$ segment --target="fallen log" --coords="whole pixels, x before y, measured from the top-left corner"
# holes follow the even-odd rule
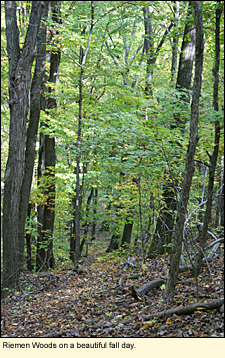
[[[161,279],[157,279],[150,282],[140,287],[136,290],[136,292],[138,295],[141,294],[145,294],[150,290],[154,288],[159,287],[163,284],[165,283],[165,279],[159,278]]]
[[[150,320],[156,317],[170,316],[174,314],[179,315],[187,315],[192,313],[197,309],[202,308],[200,309],[210,310],[218,308],[224,304],[224,299],[218,299],[220,300],[215,300],[207,302],[199,303],[192,304],[188,306],[181,306],[170,309],[153,314],[147,315],[141,317],[141,320],[146,321]]]

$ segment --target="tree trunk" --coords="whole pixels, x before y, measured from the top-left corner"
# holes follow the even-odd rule
[[[147,59],[147,80],[145,88],[145,93],[147,97],[151,97],[153,93],[151,84],[153,77],[153,71],[157,56],[165,40],[165,39],[175,22],[171,22],[168,28],[165,32],[156,50],[154,50],[154,37],[152,29],[151,19],[151,15],[147,6],[143,8],[144,17],[145,35],[144,48],[146,53]],[[160,213],[160,217],[157,222],[156,234],[153,238],[153,240],[148,253],[148,256],[151,257],[155,256],[157,247],[160,252],[164,251],[163,244],[166,240],[165,237],[161,238],[164,232],[164,226],[161,220],[161,213],[166,222],[166,227],[169,222],[169,231],[173,229],[173,214],[171,214],[169,205],[164,211]],[[172,50],[172,77],[176,71],[177,57],[177,47],[176,45],[178,41],[175,35]],[[177,20],[179,16],[179,2],[174,1],[175,5],[174,4],[175,16]],[[175,197],[176,197],[175,193],[172,193],[172,191],[165,187],[164,189],[164,193],[170,192],[169,196],[173,195],[173,201],[176,201]],[[167,236],[168,244],[171,240],[171,235],[169,232]],[[170,199],[165,197],[166,201]],[[169,183],[169,188],[171,185]]]
[[[224,171],[223,173],[223,177],[222,182],[223,186],[221,191],[220,206],[220,226],[223,226],[224,228]]]
[[[110,243],[106,251],[107,253],[118,249],[119,245],[120,235],[114,234],[113,234],[111,238]]]
[[[37,211],[37,220],[38,224],[37,233],[37,238],[36,259],[36,271],[40,271],[42,264],[42,260],[41,256],[39,256],[41,252],[42,232],[43,223],[44,215],[44,205],[42,204],[38,206]],[[41,185],[41,179],[43,175],[45,168],[45,136],[40,130],[39,143],[38,164],[38,181],[37,179],[39,190],[42,190],[42,194],[44,195],[44,189]],[[46,109],[45,101],[44,96],[42,101],[41,99],[41,109],[44,110]]]
[[[71,204],[72,214],[71,226],[70,237],[70,259],[74,264],[75,250],[75,197],[73,196]]]
[[[180,56],[179,61],[178,73],[177,78],[176,89],[177,89],[184,94],[180,98],[185,102],[189,103],[190,99],[189,92],[192,78],[193,64],[195,53],[196,31],[194,24],[193,17],[193,1],[189,2],[188,10],[187,19],[185,27]],[[178,116],[174,114],[174,118],[176,123],[176,127],[180,127],[182,133],[184,132],[185,126],[185,122]]]
[[[132,222],[128,223],[125,223],[122,239],[121,244],[122,247],[127,247],[127,245],[129,245],[131,241],[131,237],[133,224]]]
[[[19,236],[20,256],[21,266],[24,260],[23,254],[24,250],[24,231],[26,216],[30,195],[31,186],[32,182],[33,174],[34,163],[36,151],[36,145],[38,128],[40,116],[40,100],[42,83],[45,70],[46,54],[46,29],[47,27],[43,21],[38,35],[37,46],[37,53],[35,69],[34,75],[32,81],[30,99],[30,114],[28,127],[27,132],[27,137],[25,155],[25,164],[23,181],[22,183],[20,196],[19,217]],[[44,2],[43,17],[45,21],[48,15],[49,0]]]
[[[173,20],[165,31],[155,51],[154,48],[154,34],[152,29],[151,16],[148,5],[147,6],[143,8],[144,20],[145,33],[144,46],[144,51],[146,52],[147,62],[147,77],[145,87],[145,91],[147,98],[152,96],[153,92],[152,91],[152,83],[154,66],[156,62],[158,52],[159,52],[166,38],[174,24]]]
[[[93,211],[94,217],[92,225],[92,227],[91,240],[95,240],[96,236],[96,221],[97,205],[98,189],[95,189],[94,192],[93,204],[94,206]]]
[[[148,255],[149,258],[154,258],[158,254],[163,254],[167,249],[167,244],[171,243],[174,224],[174,214],[177,205],[177,201],[175,191],[173,184],[169,179],[168,175],[165,174],[164,177],[165,178],[164,183],[164,189],[163,193],[164,201],[166,202],[166,206],[161,209],[157,221],[155,233],[152,240],[149,250]]]
[[[192,77],[193,64],[195,53],[196,31],[194,24],[193,17],[193,1],[189,2],[187,18],[184,32],[180,56],[179,61],[178,74],[177,79],[176,88],[182,91],[183,89],[190,90],[190,86]],[[183,100],[189,101],[189,97],[184,96]]]
[[[219,121],[215,120],[215,129],[214,148],[213,153],[210,159],[209,175],[208,186],[208,194],[205,213],[204,218],[202,231],[200,237],[200,241],[199,245],[198,256],[196,260],[194,270],[198,276],[201,270],[202,261],[204,256],[204,248],[207,240],[207,236],[208,226],[210,221],[213,195],[214,179],[215,171],[216,167],[219,148],[220,132],[220,126]],[[219,74],[220,52],[220,20],[222,12],[222,8],[220,5],[221,1],[217,1],[218,5],[216,9],[216,17],[215,40],[215,56],[214,79],[213,104],[214,110],[218,112],[218,94]]]
[[[54,213],[55,209],[55,138],[49,135],[43,135],[44,143],[43,147],[44,151],[42,161],[43,159],[44,174],[46,187],[45,192],[47,199],[46,203],[41,210],[43,215],[41,223],[42,224],[40,236],[38,237],[37,268],[38,271],[42,270],[44,271],[54,267],[53,246]],[[58,83],[58,76],[60,65],[61,52],[58,50],[51,51],[50,60],[50,72],[48,81],[54,83]],[[51,1],[52,9],[52,18],[57,23],[61,23],[60,14],[60,1]],[[49,109],[57,108],[57,100],[49,95],[45,103],[46,107],[45,109],[47,114]],[[49,86],[47,90],[50,95],[52,90]],[[53,36],[57,34],[57,30],[53,32]]]
[[[81,203],[81,199],[82,195],[80,187],[80,178],[79,174],[80,170],[81,152],[82,119],[83,119],[82,107],[83,101],[83,83],[84,67],[86,62],[86,58],[89,51],[92,34],[93,30],[94,22],[94,1],[91,1],[91,21],[87,47],[86,47],[85,51],[81,46],[80,48],[80,53],[79,64],[80,68],[79,89],[79,103],[78,124],[77,131],[76,154],[76,188],[75,211],[75,245],[74,266],[77,272],[79,267],[80,249],[80,219]]]
[[[80,255],[80,219],[81,201],[80,178],[80,171],[81,149],[81,143],[82,121],[82,112],[83,90],[83,68],[82,66],[80,71],[79,88],[79,104],[78,127],[77,131],[76,158],[76,183],[75,206],[75,247],[74,262],[74,266],[76,269],[77,272],[78,270],[79,261]],[[80,52],[80,64],[82,64],[83,56],[83,50],[81,47]]]
[[[29,230],[30,229],[28,233],[26,233],[26,250],[27,254],[26,259],[26,263],[28,271],[32,271],[33,267],[32,262],[32,250],[31,235],[31,231],[32,227],[30,222],[29,226]],[[31,214],[32,204],[29,203],[27,212],[27,216],[30,220],[31,217]]]
[[[156,231],[151,244],[148,255],[149,259],[155,257],[158,253],[162,254],[165,250],[165,245],[167,246],[171,242],[174,223],[174,212],[177,206],[177,202],[175,186],[165,172],[164,179],[164,191],[163,196],[167,206],[160,212],[156,227]],[[192,2],[189,2],[188,14],[185,27],[178,70],[176,88],[180,91],[184,91],[184,94],[180,99],[187,102],[189,101],[189,96],[185,91],[190,91],[192,75],[193,64],[195,52],[195,32],[194,22],[191,18],[193,14],[193,7]],[[176,122],[176,126],[172,125],[170,128],[181,127],[181,131],[184,131],[185,122],[181,124],[180,118],[175,115],[174,118]]]
[[[198,139],[198,123],[199,101],[201,90],[203,65],[204,39],[202,16],[202,12],[201,1],[193,1],[195,16],[196,40],[196,52],[195,75],[192,98],[191,111],[190,132],[189,143],[186,156],[184,178],[180,199],[178,206],[174,236],[173,245],[173,251],[171,256],[169,273],[165,291],[165,298],[170,299],[174,294],[179,268],[179,263],[181,252],[183,237],[183,231],[186,211],[187,207],[194,169],[194,157]]]
[[[148,6],[143,8],[144,18],[145,35],[144,46],[147,58],[147,77],[146,81],[145,90],[146,95],[151,97],[153,93],[152,90],[153,68],[154,66],[156,61],[156,57],[154,51],[154,41],[153,36],[151,19],[151,15],[149,11],[149,7]]]
[[[46,247],[41,248],[40,254],[42,261],[42,271],[47,270],[50,268],[54,268],[53,245],[53,237],[54,221],[55,199],[55,138],[50,138],[47,134],[45,137],[45,163],[48,177],[47,182],[48,182],[47,189],[45,193],[47,196],[47,201],[44,207],[43,219],[42,234],[42,244],[46,243]]]
[[[25,40],[22,51],[19,46],[19,30],[17,25],[16,6],[16,1],[5,1],[6,31],[7,49],[9,61],[9,96],[10,118],[9,150],[8,155],[8,159],[6,167],[3,206],[3,287],[16,290],[20,290],[20,274],[21,262],[19,242],[18,236],[19,232],[19,219],[20,192],[24,173],[24,156],[27,118],[29,107],[29,93],[31,81],[31,69],[35,55],[35,46],[41,18],[43,3],[40,1],[33,1],[30,18]]]
[[[87,248],[88,245],[87,238],[87,237],[89,225],[89,216],[91,200],[94,192],[94,189],[93,186],[87,200],[87,204],[85,214],[86,218],[84,226],[84,230],[83,237],[82,241],[80,245],[80,254],[81,256],[83,249],[85,243]]]

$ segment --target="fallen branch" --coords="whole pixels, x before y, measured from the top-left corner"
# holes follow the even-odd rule
[[[210,244],[206,247],[206,250],[211,247],[215,245],[220,242],[224,242],[224,238],[219,238],[221,239],[218,239]]]
[[[138,295],[141,294],[145,294],[150,290],[154,288],[159,287],[163,284],[165,283],[165,279],[161,278],[159,279],[157,279],[150,282],[140,287],[136,290],[136,292]]]
[[[192,304],[188,306],[177,307],[164,311],[153,314],[152,314],[140,317],[143,321],[147,321],[152,319],[155,317],[170,316],[174,314],[179,315],[185,315],[193,313],[195,310],[201,308],[201,309],[210,310],[218,308],[223,305],[224,301],[224,299],[219,299],[221,300],[215,300],[207,302],[199,303]]]
[[[216,252],[220,246],[220,242],[218,242],[218,243],[214,245],[210,253],[208,254],[207,259],[208,260],[212,260],[213,257]]]
[[[217,243],[224,242],[224,238],[219,238],[221,239],[216,239],[213,243],[209,244],[204,250],[206,251],[207,250],[211,247],[217,244]],[[191,257],[191,261],[192,260],[197,256],[198,252],[197,252]],[[203,258],[203,261],[205,261],[205,258]],[[220,246],[217,246],[217,250],[218,248]]]

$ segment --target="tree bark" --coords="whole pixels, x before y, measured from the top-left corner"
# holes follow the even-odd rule
[[[154,52],[154,42],[152,29],[152,25],[150,16],[149,7],[144,7],[143,9],[144,17],[145,37],[144,44],[144,48],[146,53],[147,59],[147,78],[145,88],[145,92],[148,96],[152,96],[152,90],[151,85],[153,77],[153,67],[155,63],[156,59]]]
[[[133,223],[131,222],[126,222],[124,226],[124,228],[121,244],[122,247],[125,247],[130,244],[131,240],[131,238]]]
[[[187,89],[189,92],[192,76],[193,64],[195,53],[196,31],[196,29],[194,25],[194,21],[192,20],[193,14],[193,1],[190,1],[188,7],[188,11],[186,23],[183,38],[180,57],[179,60],[178,74],[176,86],[177,89]]]
[[[115,234],[113,234],[111,238],[110,243],[106,251],[107,253],[118,249],[119,245],[120,236]]]
[[[222,184],[223,186],[221,191],[220,206],[220,225],[224,227],[224,173],[223,171],[223,175]]]
[[[40,23],[43,5],[42,1],[33,1],[29,23],[24,44],[22,50],[20,50],[19,43],[19,30],[17,25],[16,6],[16,1],[5,1],[6,30],[7,48],[9,63],[9,96],[10,118],[9,150],[8,155],[8,159],[6,167],[3,206],[3,287],[16,290],[20,290],[20,274],[21,262],[19,242],[18,236],[19,232],[19,215],[20,193],[24,172],[24,156],[27,118],[29,107],[29,95],[31,80],[31,68],[36,55],[35,50],[36,41]]]
[[[93,206],[94,204],[93,212],[93,216],[94,216],[92,225],[91,240],[95,240],[96,236],[96,221],[97,205],[98,191],[97,187],[94,191]]]
[[[174,294],[179,268],[179,263],[181,252],[183,237],[183,232],[185,217],[194,170],[194,157],[198,139],[198,123],[199,105],[199,101],[201,90],[203,65],[204,39],[202,16],[202,12],[201,1],[193,1],[195,16],[196,38],[196,52],[195,75],[193,92],[192,96],[190,130],[189,143],[186,156],[184,178],[180,199],[178,206],[173,245],[173,251],[171,257],[169,274],[165,290],[165,296],[167,299],[171,298]]]
[[[193,65],[195,53],[196,31],[193,19],[192,21],[193,13],[193,1],[190,1],[189,3],[186,23],[184,33],[179,61],[178,73],[177,77],[176,88],[177,89],[184,94],[181,96],[181,100],[188,103],[190,100],[189,94],[192,77]],[[176,127],[180,127],[182,132],[184,132],[185,123],[180,117],[175,115],[174,118],[176,122]]]
[[[157,256],[157,254],[162,254],[167,250],[167,245],[171,242],[174,224],[174,214],[177,205],[177,201],[174,186],[170,179],[169,181],[169,177],[165,172],[164,177],[164,187],[163,193],[164,201],[166,202],[166,206],[161,209],[157,221],[156,225],[155,234],[153,237],[148,253],[148,258],[153,258]]]
[[[86,249],[88,246],[87,237],[89,225],[89,218],[90,206],[92,198],[94,191],[94,189],[93,186],[87,200],[87,204],[85,214],[86,218],[84,226],[84,230],[83,237],[82,241],[80,245],[80,254],[81,256],[83,249],[85,243],[86,245]]]
[[[27,269],[30,271],[32,271],[33,267],[32,260],[32,249],[31,234],[32,226],[30,222],[29,226],[30,232],[26,233],[26,254],[27,252],[26,261]],[[31,215],[32,204],[30,204],[28,205],[27,216],[29,219],[30,221]]]
[[[208,194],[205,213],[204,216],[203,227],[201,233],[198,254],[196,261],[194,270],[198,276],[200,274],[202,262],[204,255],[204,249],[207,239],[207,233],[211,215],[212,202],[213,196],[214,178],[219,148],[220,132],[220,125],[218,119],[215,122],[215,131],[214,146],[213,153],[210,159],[209,175],[208,184]],[[219,110],[218,105],[218,94],[219,74],[220,52],[220,20],[222,12],[222,8],[220,5],[220,1],[217,2],[216,15],[215,42],[215,56],[214,79],[213,104],[214,110],[217,111]]]

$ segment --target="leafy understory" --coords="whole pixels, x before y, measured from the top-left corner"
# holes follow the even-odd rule
[[[2,319],[1,323],[2,337],[143,337],[224,337],[224,314],[220,308],[208,310],[203,307],[196,308],[193,313],[181,315],[176,314],[170,315],[164,314],[160,317],[155,316],[148,319],[150,315],[161,315],[158,313],[177,307],[187,306],[196,303],[196,286],[195,279],[191,278],[190,271],[180,273],[174,297],[168,303],[163,299],[165,283],[134,299],[133,291],[138,292],[138,289],[147,283],[167,276],[168,271],[170,255],[153,260],[149,260],[143,265],[137,260],[127,262],[126,257],[110,254],[106,256],[97,254],[95,249],[95,256],[91,255],[87,258],[83,258],[80,271],[78,275],[69,264],[51,272],[33,273],[24,272],[21,278],[23,292],[9,295],[2,301]],[[224,292],[224,279],[223,270],[224,260],[221,247],[214,259],[203,266],[203,270],[198,279],[199,303],[222,300]],[[100,244],[96,242],[96,246]]]

